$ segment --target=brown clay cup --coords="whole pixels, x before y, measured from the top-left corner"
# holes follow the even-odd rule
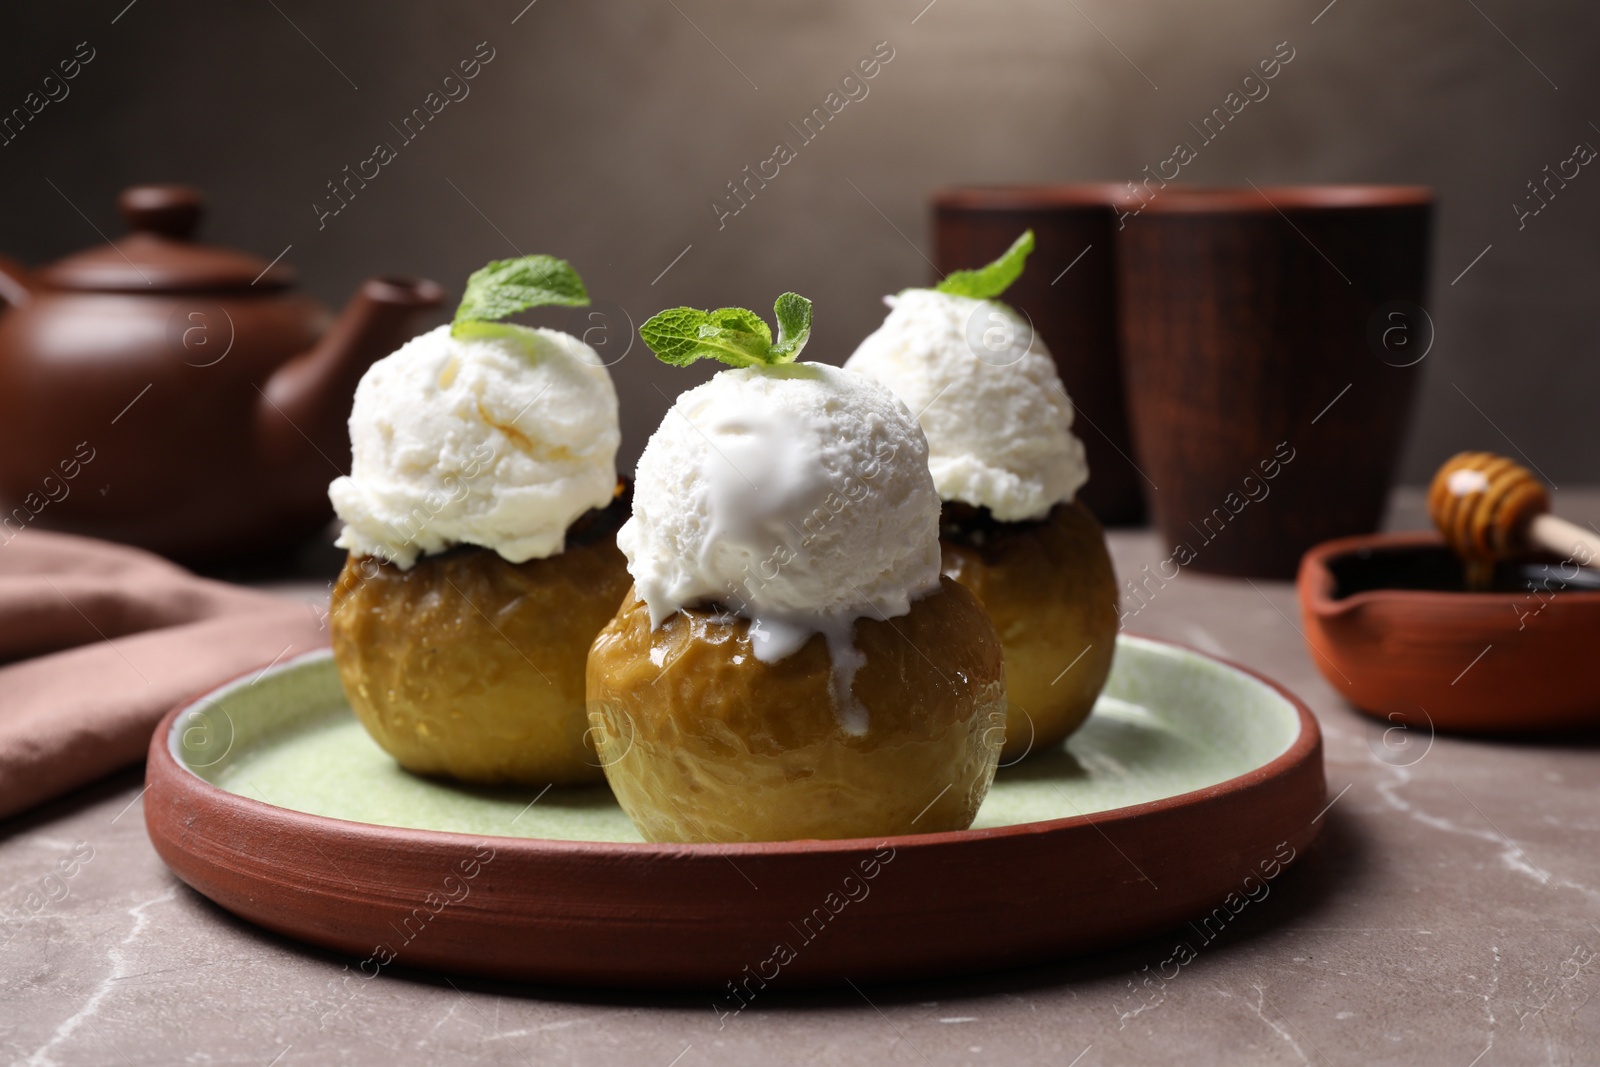
[[[1214,574],[1291,578],[1303,553],[1319,541],[1376,530],[1393,480],[1419,376],[1434,330],[1423,304],[1428,277],[1432,192],[1424,187],[1330,186],[1205,189],[1151,185],[1117,220],[1117,257],[1123,363],[1136,457],[1155,487],[1149,495],[1158,525],[1180,562]]]
[[[934,203],[937,266],[941,273],[981,266],[999,256],[1026,228],[1035,230],[1036,247],[1023,274],[1001,298],[1027,315],[1037,335],[1051,351],[1066,390],[1077,411],[1074,430],[1085,446],[1091,478],[1077,496],[1104,525],[1140,525],[1145,519],[1144,481],[1133,461],[1119,357],[1115,290],[1114,239],[1118,209],[1128,195],[1121,186],[1103,185],[1024,185],[952,187],[935,192]]]

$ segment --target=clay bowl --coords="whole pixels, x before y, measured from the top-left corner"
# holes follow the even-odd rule
[[[1358,536],[1325,542],[1306,552],[1298,572],[1298,589],[1305,634],[1314,662],[1331,685],[1359,709],[1394,723],[1468,733],[1498,734],[1569,730],[1600,725],[1600,684],[1591,673],[1596,633],[1600,633],[1600,575],[1549,556],[1498,566],[1492,592],[1466,592],[1460,562],[1434,533],[1418,533]]]

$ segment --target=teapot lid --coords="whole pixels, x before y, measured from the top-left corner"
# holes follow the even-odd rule
[[[204,198],[196,188],[176,185],[146,185],[127,188],[118,196],[118,207],[133,232],[120,240],[72,254],[39,271],[37,277],[51,287],[75,290],[143,292],[214,290],[242,288],[280,289],[292,283],[293,271],[283,264],[271,263],[245,252],[192,242],[191,238],[203,215]]]

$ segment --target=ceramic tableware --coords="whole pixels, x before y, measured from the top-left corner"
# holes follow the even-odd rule
[[[145,811],[152,842],[178,876],[219,905],[270,930],[352,955],[372,974],[389,963],[545,983],[723,990],[755,973],[796,985],[901,979],[1030,963],[1135,940],[1189,920],[1227,922],[1234,904],[1277,875],[1316,835],[1325,794],[1320,732],[1307,707],[1279,686],[1247,670],[1165,642],[1123,636],[1112,676],[1094,716],[1065,745],[1002,770],[972,830],[883,839],[735,844],[645,844],[605,788],[511,791],[468,789],[406,775],[362,732],[344,701],[330,655],[314,654],[241,679],[169,713],[151,742]]]

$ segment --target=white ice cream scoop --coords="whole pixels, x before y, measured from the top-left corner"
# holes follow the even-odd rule
[[[814,633],[826,634],[837,667],[852,655],[851,626],[858,617],[891,618],[907,614],[913,601],[939,587],[939,501],[928,467],[927,443],[909,411],[889,392],[860,376],[818,363],[790,363],[726,370],[679,397],[641,455],[635,479],[632,517],[617,534],[638,590],[657,626],[680,608],[718,604],[750,619],[757,657],[770,662],[794,652]]]
[[[930,467],[940,498],[987,508],[1000,522],[1042,519],[1058,503],[1070,501],[1089,476],[1082,443],[1071,431],[1074,411],[1048,350],[1020,315],[1003,303],[923,289],[911,289],[886,299],[892,309],[882,325],[861,343],[844,368],[877,381],[898,395],[917,416],[928,442]]]
[[[408,569],[419,556],[460,544],[482,545],[514,563],[562,552],[567,527],[587,510],[608,505],[616,484],[615,455],[620,442],[617,395],[609,374],[592,348],[566,333],[545,329],[508,331],[504,336],[464,339],[453,337],[448,325],[418,336],[370,368],[358,386],[349,423],[353,455],[351,473],[332,482],[328,495],[345,526],[336,544],[358,554],[377,556]]]

